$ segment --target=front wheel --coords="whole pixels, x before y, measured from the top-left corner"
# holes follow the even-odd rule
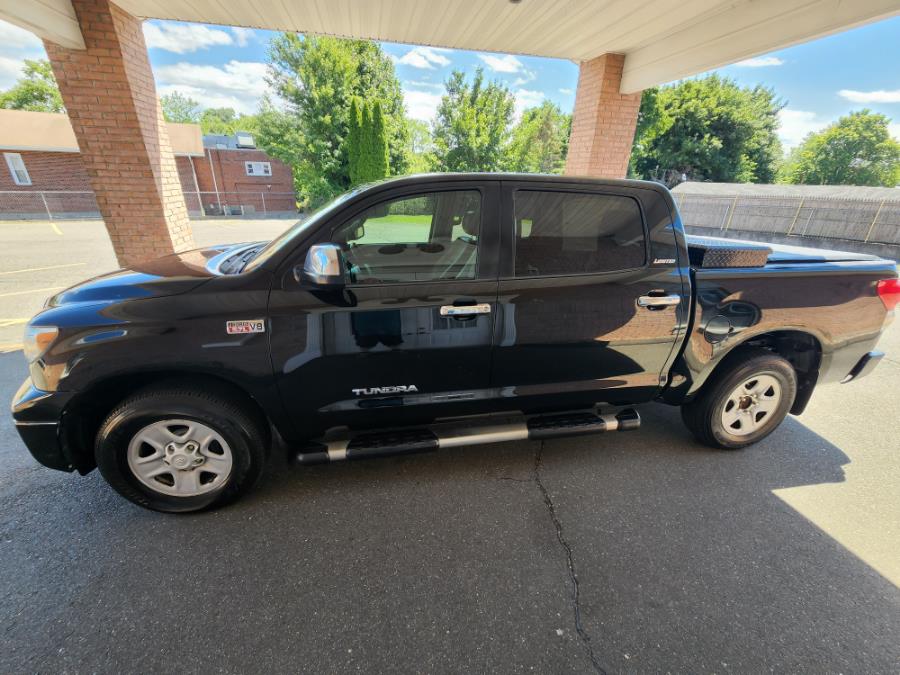
[[[739,449],[757,442],[767,436],[779,426],[789,412],[797,392],[797,380],[796,373],[790,363],[782,357],[764,350],[755,350],[735,355],[730,360],[730,366],[715,374],[695,399],[682,407],[682,418],[687,427],[702,444],[721,449]]]
[[[129,500],[150,509],[167,512],[188,512],[219,506],[236,499],[254,484],[261,473],[265,459],[265,437],[260,422],[237,401],[223,393],[202,391],[176,385],[147,389],[126,399],[110,413],[101,425],[96,441],[95,454],[99,471],[114,489]]]

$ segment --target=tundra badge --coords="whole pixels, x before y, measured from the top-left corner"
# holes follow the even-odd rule
[[[356,396],[382,394],[409,393],[417,393],[419,389],[414,385],[399,385],[395,386],[376,387],[366,388],[360,388],[352,389],[352,391]]]

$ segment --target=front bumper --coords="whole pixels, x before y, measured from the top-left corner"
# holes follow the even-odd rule
[[[857,380],[872,372],[879,362],[886,355],[882,352],[878,351],[872,351],[863,355],[860,359],[847,375],[841,381],[841,383],[847,383],[851,381]]]
[[[11,407],[16,429],[29,451],[36,460],[47,467],[64,471],[73,471],[75,466],[65,447],[63,431],[64,410],[74,394],[67,392],[47,392],[36,389],[29,378],[20,386],[13,399]]]

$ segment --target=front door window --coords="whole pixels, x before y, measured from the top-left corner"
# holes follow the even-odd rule
[[[476,278],[478,269],[478,239],[481,226],[481,196],[478,190],[458,190],[427,193],[401,197],[371,207],[335,230],[331,240],[342,247],[347,267],[348,284],[364,284],[405,283],[442,280],[471,280]]]

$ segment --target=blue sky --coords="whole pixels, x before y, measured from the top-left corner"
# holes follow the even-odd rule
[[[900,136],[900,24],[898,17],[765,55],[718,70],[746,85],[761,84],[772,87],[788,105],[782,113],[780,135],[787,146],[797,145],[808,132],[819,129],[849,111],[867,107],[892,117],[894,137]],[[266,89],[264,80],[267,44],[273,33],[267,31],[171,22],[148,21],[144,30],[159,91],[165,93],[178,90],[208,107],[229,106],[243,112],[254,112]],[[396,64],[410,116],[430,120],[439,101],[446,78],[454,68],[470,73],[480,65],[489,77],[505,83],[516,96],[517,113],[548,98],[568,112],[573,108],[578,71],[576,64],[564,60],[472,52],[384,43],[383,47]],[[43,45],[30,33],[0,21],[0,89],[10,86],[19,75],[23,58],[44,58]]]

